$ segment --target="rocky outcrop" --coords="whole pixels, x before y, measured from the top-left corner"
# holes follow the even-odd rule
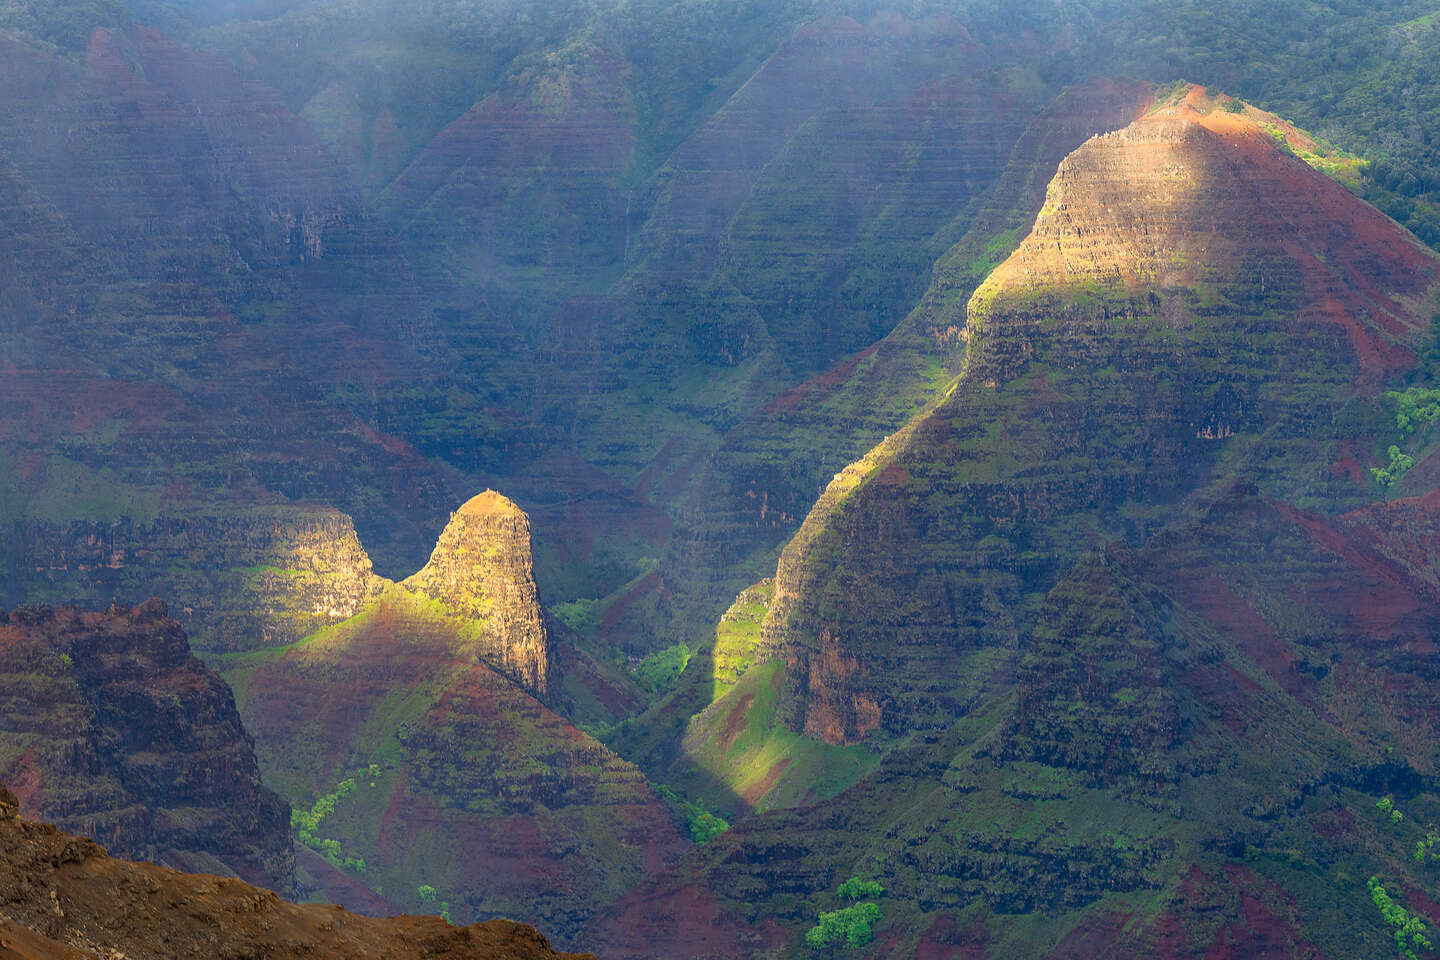
[[[236,659],[228,673],[267,778],[304,810],[324,795],[335,798],[335,814],[300,839],[332,855],[331,865],[302,854],[306,890],[367,909],[423,909],[420,888],[437,891],[457,920],[502,914],[537,921],[564,939],[578,941],[589,917],[654,867],[674,860],[689,847],[671,813],[637,769],[551,711],[538,697],[558,686],[531,571],[529,525],[525,513],[501,494],[486,490],[455,511],[426,567],[402,583],[390,585],[355,616],[262,657]]]
[[[348,618],[376,596],[388,581],[377,576],[349,517],[333,509],[301,506],[254,507],[217,514],[189,512],[138,520],[125,516],[112,521],[15,521],[4,552],[12,604],[34,595],[60,595],[102,603],[114,597],[157,591],[175,599],[175,615],[200,651],[233,652],[291,643],[321,628]]]
[[[185,873],[146,863],[132,863],[114,859],[94,843],[22,817],[16,798],[0,787],[0,953],[14,960],[78,960],[82,958],[216,956],[263,956],[283,960],[305,958],[489,960],[580,960],[593,954],[557,954],[534,928],[500,919],[457,929],[438,917],[413,916],[372,919],[320,904],[295,905],[239,880]]]
[[[587,917],[658,864],[671,862],[688,847],[670,812],[635,768],[557,716],[517,684],[476,657],[463,624],[434,602],[397,584],[358,616],[266,661],[229,672],[268,779],[304,809],[348,778],[356,785],[319,834],[340,844],[345,856],[364,860],[364,873],[310,873],[312,891],[349,900],[341,882],[381,889],[394,908],[422,909],[414,893],[422,884],[437,889],[457,920],[500,914],[540,922],[558,936],[579,942]]]
[[[192,656],[183,631],[158,599],[133,608],[115,606],[102,615],[72,608],[21,607],[0,622],[0,781],[14,789],[26,816],[52,821],[102,842],[115,856],[156,861],[188,869],[233,875],[287,893],[295,884],[287,804],[262,785],[253,747],[226,683]]]
[[[402,583],[404,587],[435,601],[462,618],[484,626],[474,639],[474,653],[540,696],[546,692],[551,653],[533,578],[529,518],[511,500],[491,490],[471,498],[450,518],[426,566]]]
[[[1306,165],[1266,129],[1279,121],[1186,89],[1122,132],[1090,140],[1062,164],[1032,233],[968,302],[968,367],[946,398],[836,477],[783,555],[760,649],[780,660],[750,668],[784,675],[783,733],[879,751],[878,764],[836,798],[741,820],[687,864],[647,883],[624,906],[636,917],[702,888],[737,937],[775,923],[798,933],[832,905],[837,878],[873,874],[890,898],[876,940],[919,955],[1186,957],[1359,955],[1378,941],[1366,878],[1376,874],[1415,911],[1430,909],[1424,835],[1435,815],[1436,723],[1433,655],[1440,614],[1435,565],[1437,498],[1423,460],[1434,434],[1403,441],[1421,462],[1404,498],[1381,503],[1360,462],[1395,425],[1382,391],[1433,336],[1428,305],[1440,275],[1435,259],[1402,232]],[[623,913],[601,931],[601,943],[623,957],[644,952]],[[729,890],[783,891],[758,909]],[[710,733],[712,750],[740,723]]]
[[[1275,497],[1324,497],[1338,509],[1361,504],[1367,491],[1329,468],[1344,443],[1371,444],[1364,430],[1336,415],[1347,402],[1374,396],[1384,376],[1415,365],[1415,348],[1427,334],[1437,263],[1413,238],[1278,144],[1265,114],[1225,111],[1195,88],[1117,133],[1091,139],[1062,163],[1029,236],[972,296],[965,333],[970,350],[966,371],[947,400],[839,476],[782,556],[765,645],[785,653],[793,728],[832,742],[854,742],[882,726],[893,732],[959,715],[997,679],[995,657],[1008,658],[1033,626],[1043,598],[1070,566],[1107,538],[1142,540],[1172,519],[1176,503],[1209,484],[1243,475]]]

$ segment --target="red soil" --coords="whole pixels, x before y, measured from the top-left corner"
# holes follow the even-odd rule
[[[773,763],[763,778],[745,789],[741,795],[741,799],[748,805],[753,807],[768,794],[780,777],[789,766],[791,759],[787,757]]]
[[[951,916],[940,914],[922,936],[913,953],[914,960],[988,960],[989,955],[986,946],[990,935],[983,923],[977,921],[961,931]]]
[[[727,717],[725,726],[720,736],[719,741],[722,754],[728,751],[730,747],[741,732],[745,729],[748,711],[755,698],[754,694],[744,694],[730,711]]]

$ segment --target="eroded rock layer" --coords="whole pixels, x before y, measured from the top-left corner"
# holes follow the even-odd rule
[[[1197,958],[1360,956],[1395,948],[1381,904],[1387,896],[1419,916],[1433,916],[1431,843],[1440,809],[1433,653],[1440,615],[1436,575],[1437,433],[1398,420],[1399,390],[1440,382],[1431,315],[1438,265],[1413,239],[1308,165],[1319,147],[1276,118],[1194,88],[1178,91],[1124,131],[1088,140],[1061,164],[1031,233],[968,301],[968,367],[945,398],[835,477],[782,557],[755,664],[697,720],[691,754],[714,771],[734,744],[781,743],[791,763],[778,784],[804,801],[743,818],[684,865],[648,882],[620,903],[596,941],[619,957],[653,956],[633,930],[684,903],[695,923],[672,956],[690,956],[713,927],[752,953],[799,945],[817,917],[845,905],[835,888],[846,876],[873,877],[882,889],[873,950],[898,957]],[[827,749],[836,761],[873,751],[873,764],[848,783],[837,761],[795,782],[788,771]],[[777,718],[762,720],[763,677],[778,680]],[[781,891],[762,902],[733,891]]]
[[[389,582],[376,575],[349,517],[331,508],[279,505],[235,510],[226,515],[187,512],[141,520],[125,517],[110,521],[16,522],[8,554],[10,591],[15,597],[64,589],[69,596],[97,600],[161,589],[176,600],[175,614],[198,650],[228,652],[288,644],[318,629],[352,616]]]
[[[262,785],[253,747],[226,683],[192,656],[184,633],[157,599],[133,608],[116,606],[101,615],[72,608],[19,607],[0,623],[0,780],[14,789],[26,816],[52,821],[104,843],[116,856],[154,861],[193,870],[234,875],[288,893],[294,884],[288,805]]]
[[[1362,427],[1337,414],[1349,402],[1374,398],[1385,375],[1411,368],[1428,327],[1437,264],[1412,238],[1276,143],[1267,114],[1223,111],[1196,90],[1116,133],[1090,140],[1062,163],[1030,235],[972,296],[965,335],[971,344],[967,370],[946,402],[839,475],[782,558],[765,641],[787,659],[794,729],[836,743],[965,713],[1035,621],[1040,599],[1076,559],[1108,539],[1140,539],[1162,526],[1187,496],[1227,477],[1248,477],[1279,498],[1321,498],[1339,509],[1365,502],[1367,487],[1330,468],[1347,444],[1370,442]]]
[[[426,566],[404,582],[403,586],[440,603],[457,616],[486,626],[476,640],[476,654],[539,695],[546,692],[550,651],[533,575],[529,518],[511,500],[491,490],[471,498],[450,518]]]
[[[539,700],[554,682],[549,643],[530,570],[529,523],[524,513],[502,495],[489,490],[469,500],[451,517],[427,566],[403,583],[390,585],[356,615],[291,645],[227,659],[225,666],[268,779],[303,811],[325,811],[300,833],[302,886],[325,897],[373,913],[444,903],[457,920],[502,915],[537,920],[557,936],[578,941],[588,917],[648,873],[677,859],[690,845],[680,834],[675,818],[637,769],[553,712]]]

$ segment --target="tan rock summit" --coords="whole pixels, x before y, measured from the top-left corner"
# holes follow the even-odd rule
[[[472,497],[453,514],[425,567],[402,583],[404,587],[446,607],[451,613],[485,624],[477,643],[477,654],[534,692],[545,693],[549,659],[549,644],[540,611],[533,575],[529,518],[514,502],[491,489]]]

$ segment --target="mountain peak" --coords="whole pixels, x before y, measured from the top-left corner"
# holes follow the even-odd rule
[[[540,613],[533,574],[529,517],[512,501],[491,489],[472,497],[454,513],[441,534],[426,566],[402,583],[407,588],[445,606],[451,612],[468,619],[487,622],[489,631],[498,637],[501,663],[494,664],[532,691],[545,692],[548,666],[548,641]]]
[[[1092,138],[1061,162],[1031,233],[976,291],[968,311],[973,334],[982,331],[987,319],[1005,312],[1001,304],[1036,303],[1053,308],[1102,304],[1111,315],[1161,314],[1177,329],[1219,303],[1238,299],[1259,309],[1277,309],[1295,316],[1295,331],[1319,323],[1339,325],[1356,353],[1363,379],[1374,382],[1415,365],[1414,344],[1429,330],[1429,295],[1437,280],[1435,260],[1404,230],[1321,171],[1343,169],[1346,158],[1273,115],[1194,85],[1176,92],[1124,129]]]
[[[464,503],[453,515],[447,531],[462,521],[485,520],[496,518],[516,518],[528,526],[528,519],[523,511],[512,500],[495,490],[487,489]]]

